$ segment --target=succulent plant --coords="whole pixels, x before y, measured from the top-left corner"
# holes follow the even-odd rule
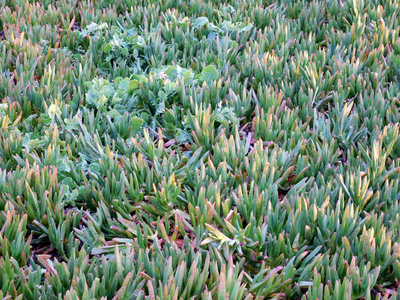
[[[326,299],[400,299],[400,90],[400,52],[399,1],[336,1],[332,0],[296,1],[133,0],[51,1],[4,0],[0,6],[0,298],[7,299]]]

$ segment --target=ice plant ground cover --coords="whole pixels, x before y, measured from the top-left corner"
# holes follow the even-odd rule
[[[0,7],[0,299],[341,299],[400,299],[400,136],[400,73],[399,0],[318,0],[312,1],[222,0],[62,0],[54,1],[2,0]]]

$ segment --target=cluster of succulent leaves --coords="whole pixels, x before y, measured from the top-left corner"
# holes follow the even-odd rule
[[[0,10],[0,298],[9,299],[347,299],[400,299],[400,140],[399,133],[400,111],[400,0],[370,0],[263,1],[259,0],[91,0],[4,0]]]

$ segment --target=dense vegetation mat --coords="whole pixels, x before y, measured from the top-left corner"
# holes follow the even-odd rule
[[[54,1],[2,0],[0,11],[0,298],[9,299],[320,299],[396,299],[400,277],[400,136],[400,53],[399,22],[400,0],[317,0],[313,1],[219,0],[62,0]]]

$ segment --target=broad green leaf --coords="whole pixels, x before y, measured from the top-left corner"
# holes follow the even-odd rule
[[[212,65],[210,65],[203,69],[203,70],[198,78],[203,81],[207,81],[205,82],[210,83],[213,81],[218,79],[219,78],[219,74],[215,67]]]

